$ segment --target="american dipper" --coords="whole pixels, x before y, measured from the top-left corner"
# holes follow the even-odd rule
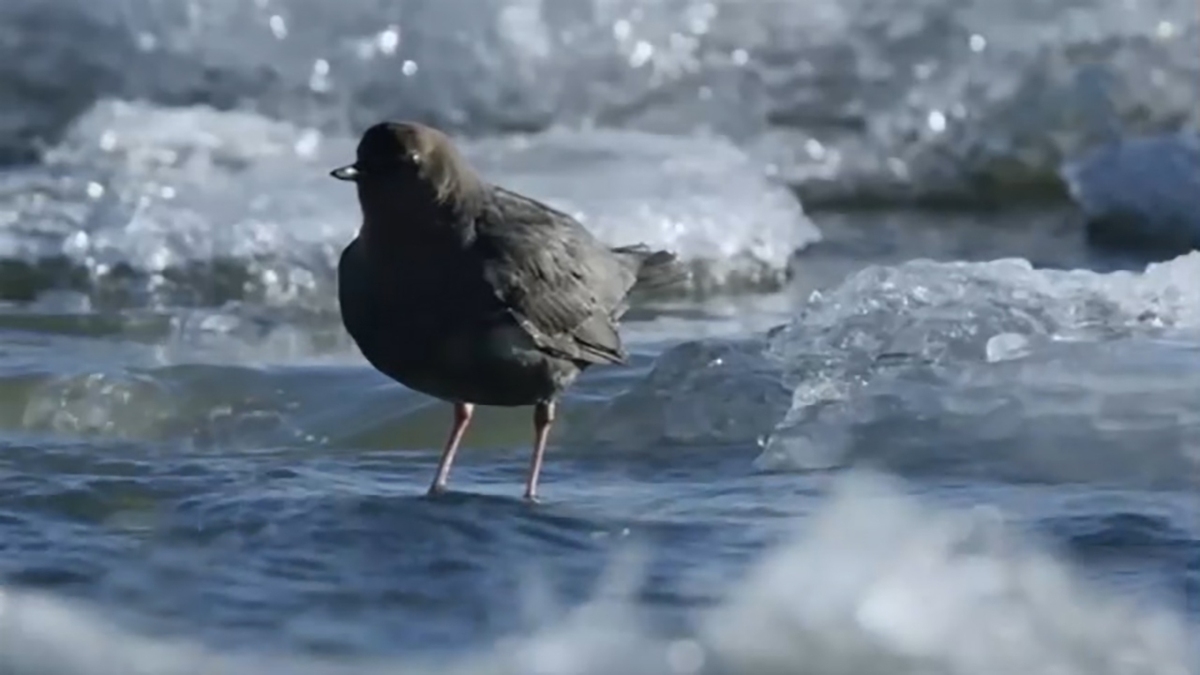
[[[454,421],[428,494],[443,492],[458,447],[477,405],[510,406],[533,405],[534,445],[524,491],[525,500],[536,501],[539,475],[558,396],[591,364],[622,364],[626,358],[617,327],[633,287],[663,286],[680,280],[684,274],[674,255],[640,246],[607,248],[573,218],[538,201],[484,181],[462,157],[445,134],[431,127],[409,122],[383,122],[370,127],[361,137],[353,164],[333,170],[331,176],[355,183],[363,220],[356,237],[343,251],[338,264],[338,297],[343,324],[371,366],[405,386],[454,404]]]

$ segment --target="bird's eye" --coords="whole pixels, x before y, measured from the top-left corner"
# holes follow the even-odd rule
[[[412,164],[416,165],[420,165],[422,162],[422,155],[416,151],[408,153],[408,159]]]

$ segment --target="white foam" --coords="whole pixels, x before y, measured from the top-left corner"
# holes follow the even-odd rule
[[[913,674],[982,675],[1191,675],[1197,671],[1185,619],[1165,609],[1139,604],[1081,579],[1081,573],[1028,545],[988,512],[950,512],[913,499],[888,481],[863,476],[842,481],[827,505],[797,529],[791,541],[766,553],[743,580],[727,588],[721,605],[696,617],[701,629],[694,634],[667,638],[656,635],[635,603],[611,593],[548,622],[544,629],[512,637],[489,649],[448,659],[364,660],[218,652],[190,641],[143,638],[121,628],[100,609],[9,588],[0,592],[0,670],[10,675],[167,675],[202,672],[235,675],[273,671],[295,673],[457,673],[463,675],[585,675],[689,673]]]

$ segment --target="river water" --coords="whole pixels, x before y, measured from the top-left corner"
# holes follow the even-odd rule
[[[0,514],[0,672],[5,675],[230,673],[875,674],[1200,674],[1200,253],[1188,253],[1189,194],[1200,183],[1198,17],[1190,1],[666,0],[346,0],[5,0],[0,14]],[[326,173],[352,157],[356,131],[383,117],[416,117],[451,130],[485,176],[571,211],[612,245],[642,241],[678,251],[693,273],[686,293],[642,299],[624,322],[630,365],[589,371],[565,399],[535,508],[518,501],[531,435],[529,410],[481,409],[443,500],[422,497],[450,419],[449,406],[403,389],[369,368],[337,321],[333,265],[357,225],[353,192]],[[1083,214],[1122,206],[1162,216],[1137,245],[1087,237]]]

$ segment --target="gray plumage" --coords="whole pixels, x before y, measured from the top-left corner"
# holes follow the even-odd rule
[[[506,406],[551,404],[581,371],[595,364],[622,364],[627,357],[617,328],[634,287],[658,287],[678,282],[684,275],[673,254],[640,246],[611,248],[601,243],[575,219],[538,201],[484,181],[468,166],[442,132],[414,123],[382,123],[367,130],[360,141],[355,164],[333,171],[334,177],[355,181],[364,219],[358,235],[343,252],[338,266],[339,302],[344,325],[372,366],[408,387],[455,403]]]

